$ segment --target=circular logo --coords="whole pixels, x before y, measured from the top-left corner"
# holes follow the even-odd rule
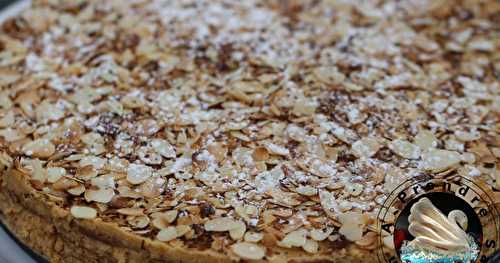
[[[378,256],[379,262],[430,263],[487,262],[488,258],[499,248],[500,234],[500,217],[492,197],[492,193],[467,178],[456,175],[452,175],[445,178],[439,178],[423,177],[419,179],[406,181],[397,187],[386,199],[378,215],[379,243]]]

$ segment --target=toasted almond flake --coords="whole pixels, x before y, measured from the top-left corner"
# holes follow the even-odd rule
[[[292,247],[301,247],[305,245],[306,243],[306,236],[308,232],[306,229],[302,228],[288,233],[282,240],[280,245],[291,248]]]
[[[397,154],[402,157],[408,159],[418,159],[420,156],[420,148],[416,145],[404,140],[396,139],[389,144],[389,148]]]
[[[220,232],[229,231],[233,229],[239,228],[241,226],[239,222],[233,219],[226,217],[219,217],[221,218],[216,218],[205,222],[204,226],[206,231]]]
[[[246,226],[244,222],[240,221],[237,222],[238,225],[239,226],[233,229],[229,230],[230,237],[234,240],[238,240],[242,239],[246,231]]]
[[[41,183],[45,183],[47,179],[47,171],[42,167],[42,163],[37,159],[35,159],[31,161],[31,165],[33,169],[32,175],[32,179]]]
[[[473,131],[467,132],[458,130],[454,132],[455,136],[461,141],[466,142],[473,141],[477,140],[481,138],[481,135],[479,131]]]
[[[361,184],[357,183],[347,183],[344,188],[346,192],[350,194],[352,196],[358,196],[363,192],[364,188],[365,187]]]
[[[161,213],[157,213],[154,218],[153,223],[152,221],[154,227],[161,229],[168,227],[168,225],[174,222],[177,217],[178,213],[178,211],[176,210],[172,210]]]
[[[122,103],[125,108],[133,109],[142,107],[144,104],[144,100],[141,98],[136,96],[130,95],[126,95],[128,96],[123,97],[120,102]]]
[[[434,134],[431,131],[423,129],[415,136],[414,143],[418,146],[419,146],[422,151],[426,150],[430,148],[434,148],[438,146],[438,141]]]
[[[339,233],[345,236],[347,240],[353,241],[357,241],[361,239],[362,238],[363,230],[361,226],[353,224],[343,224],[339,230]]]
[[[461,157],[462,161],[463,161],[467,163],[471,164],[475,163],[476,159],[475,155],[472,153],[466,152],[462,154],[462,159]]]
[[[323,209],[328,216],[332,218],[335,218],[336,216],[335,212],[339,212],[338,203],[333,193],[329,192],[325,190],[321,190],[319,191],[320,203]]]
[[[272,143],[269,142],[264,144],[265,147],[271,155],[272,154],[286,156],[290,155],[289,154],[289,150],[286,148],[273,143]]]
[[[103,168],[107,161],[105,159],[93,156],[84,156],[79,162],[80,167],[91,166],[95,169],[97,169],[98,170]]]
[[[293,114],[297,116],[310,116],[314,114],[317,106],[316,102],[312,100],[304,98],[301,98],[296,101],[292,110]]]
[[[253,160],[257,162],[261,161],[265,161],[269,159],[269,153],[267,149],[263,147],[259,147],[255,149],[254,150],[252,154]]]
[[[342,83],[345,79],[345,77],[341,72],[340,73],[336,67],[318,67],[313,70],[313,74],[317,79],[326,84],[338,84]]]
[[[11,99],[9,97],[9,93],[5,92],[1,91],[3,92],[0,92],[0,108],[6,109],[10,109],[13,105],[13,103]]]
[[[262,239],[264,235],[262,233],[256,232],[252,232],[248,231],[250,232],[246,232],[244,236],[244,241],[247,242],[257,243],[262,240]]]
[[[86,189],[84,185],[78,185],[76,186],[71,188],[67,190],[67,192],[74,196],[79,196],[84,193]]]
[[[287,127],[286,131],[289,137],[296,141],[301,142],[303,142],[306,137],[307,134],[305,130],[302,128],[293,124]]]
[[[114,189],[115,187],[115,181],[113,175],[114,174],[105,174],[107,175],[102,175],[98,177],[95,177],[91,179],[91,184],[99,188],[109,188]]]
[[[94,190],[90,189],[85,192],[85,198],[87,202],[91,202],[93,201],[101,203],[108,203],[111,201],[115,194],[113,189],[107,188],[100,188],[102,189]]]
[[[38,122],[45,123],[49,121],[56,121],[64,117],[64,111],[60,109],[55,105],[52,104],[47,101],[43,101],[36,109],[36,117]]]
[[[187,225],[178,225],[177,227],[176,225],[177,237],[181,237],[188,233],[190,230],[191,232],[191,227]]]
[[[317,194],[318,192],[318,191],[315,187],[309,186],[300,186],[295,189],[297,193],[301,194],[302,195],[309,196],[313,196]]]
[[[265,256],[265,252],[264,248],[253,243],[245,242],[241,242],[235,244],[231,247],[233,252],[238,256],[244,259],[251,260],[260,260],[264,258]]]
[[[176,157],[176,153],[175,149],[168,141],[161,139],[156,139],[152,140],[151,144],[154,150],[159,154],[166,158],[174,158]]]
[[[14,112],[12,111],[10,111],[2,117],[0,119],[0,128],[5,128],[10,126],[14,124],[15,120],[14,116]]]
[[[0,137],[2,137],[8,142],[12,142],[20,140],[26,137],[26,136],[17,130],[10,127],[5,129],[0,129]]]
[[[377,141],[377,140],[373,138],[366,137],[364,138],[359,140],[353,143],[352,148],[353,152],[356,156],[361,157],[367,158],[371,157],[377,153],[381,146]]]
[[[31,156],[37,158],[47,158],[53,155],[55,151],[55,145],[48,139],[42,138],[26,143],[22,148],[22,150],[26,155]]]
[[[374,232],[368,232],[360,239],[355,242],[358,245],[362,247],[368,247],[375,243],[376,242],[377,234]]]
[[[177,231],[176,227],[172,226],[170,226],[164,229],[161,229],[159,233],[157,234],[156,239],[163,242],[167,242],[176,239],[178,235],[177,236]]]
[[[252,102],[252,98],[249,96],[244,92],[240,90],[235,89],[231,89],[227,91],[227,94],[236,99],[242,102],[249,104]]]
[[[117,210],[116,211],[116,212],[123,215],[132,216],[140,216],[144,215],[144,209],[142,208],[122,208]]]
[[[454,151],[443,150],[437,149],[430,149],[430,150],[422,154],[422,162],[421,164],[423,169],[434,172],[439,172],[455,166],[460,163],[461,159],[461,155]]]
[[[47,176],[48,174],[47,181],[50,183],[54,183],[60,179],[60,178],[66,174],[66,172],[65,168],[59,167],[50,167],[48,168],[47,169]]]
[[[144,228],[148,226],[150,221],[149,217],[145,216],[130,216],[127,220],[129,224],[130,225],[135,228],[140,229]]]
[[[97,212],[94,208],[82,206],[73,206],[70,211],[73,217],[74,216],[75,218],[84,219],[93,219],[97,217]]]
[[[347,213],[342,213],[338,215],[338,219],[340,223],[345,224],[363,225],[366,224],[367,220],[368,220],[366,215],[360,212],[345,212]]]
[[[496,158],[500,158],[500,147],[495,147],[491,148],[491,151]]]
[[[329,241],[333,242],[337,241],[340,237],[340,235],[338,234],[333,234],[335,235],[330,235],[328,238]]]
[[[153,172],[152,168],[148,166],[137,164],[130,164],[127,171],[127,179],[130,183],[135,184],[140,184],[142,183],[152,176],[152,172]]]
[[[222,143],[218,142],[210,144],[207,148],[208,152],[213,156],[217,162],[220,162],[224,160],[228,151],[228,148]]]
[[[317,241],[313,240],[307,239],[305,243],[302,247],[305,251],[309,253],[314,254],[318,252],[319,245]]]
[[[333,231],[335,229],[331,228],[328,228],[324,231],[323,231],[319,229],[313,229],[310,231],[310,235],[313,240],[318,241],[322,241],[326,239]]]

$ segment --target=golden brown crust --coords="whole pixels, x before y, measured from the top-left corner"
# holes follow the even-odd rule
[[[45,258],[54,263],[63,262],[67,263],[118,262],[122,263],[129,262],[230,262],[238,260],[210,250],[200,251],[186,248],[176,247],[137,236],[122,230],[114,224],[103,222],[97,219],[89,220],[81,220],[75,219],[64,209],[52,203],[32,187],[23,174],[13,169],[4,173],[0,190],[0,209],[2,213],[1,220],[16,236],[20,240]],[[299,253],[291,251],[288,258],[275,258],[275,262],[376,262],[376,257],[370,257],[370,252],[350,247],[330,256],[299,256]]]

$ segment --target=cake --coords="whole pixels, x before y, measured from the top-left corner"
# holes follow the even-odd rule
[[[500,200],[500,175],[498,166],[500,154],[500,43],[498,33],[500,2],[492,0],[310,1],[151,0],[75,1],[37,0],[27,9],[3,23],[0,36],[0,200],[1,220],[18,239],[50,262],[317,262],[377,262],[374,252],[378,246],[393,246],[393,236],[380,236],[376,228],[377,214],[387,195],[401,182],[424,175],[443,176],[452,172],[481,183]]]

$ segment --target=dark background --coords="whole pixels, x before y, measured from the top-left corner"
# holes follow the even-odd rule
[[[14,2],[17,2],[14,0],[0,0],[0,9],[2,9],[6,7],[8,5]]]

